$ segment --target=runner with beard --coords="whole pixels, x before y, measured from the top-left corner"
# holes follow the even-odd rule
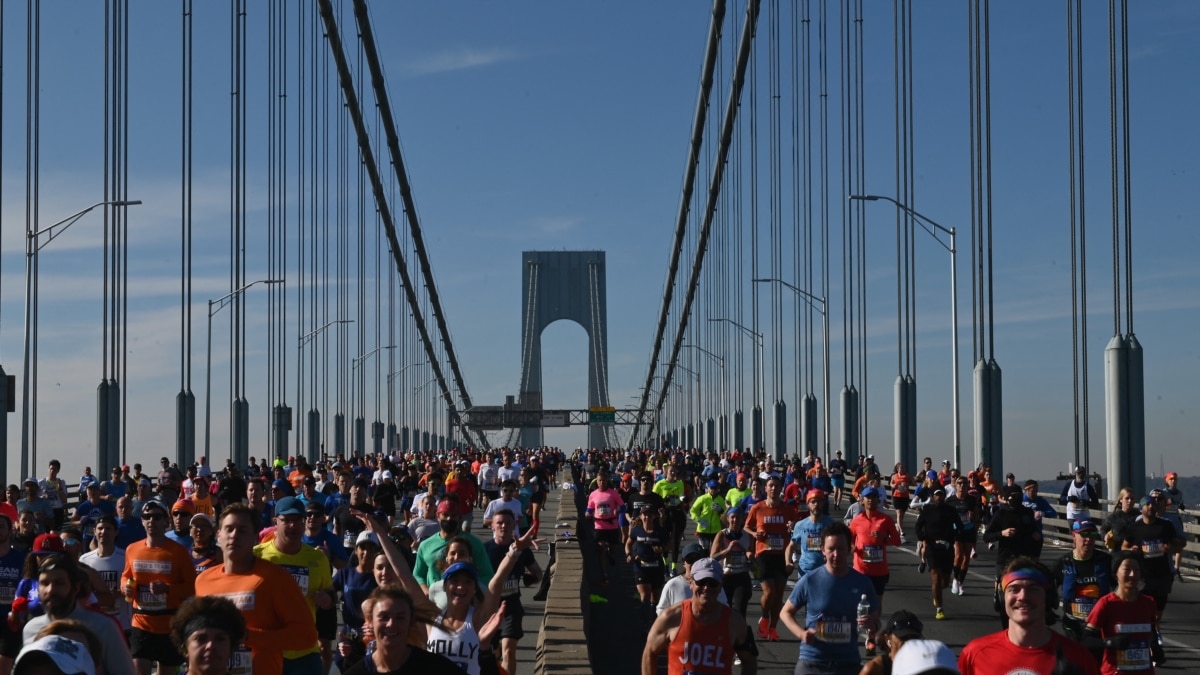
[[[788,576],[787,562],[784,557],[791,525],[799,519],[796,509],[781,500],[782,478],[773,475],[766,483],[766,499],[751,507],[747,519],[746,530],[756,542],[754,556],[758,559],[762,585],[761,605],[763,613],[758,625],[758,637],[773,641],[779,640],[777,629]]]
[[[1076,672],[1082,675],[1098,675],[1099,668],[1092,654],[1081,645],[1050,629],[1055,616],[1054,611],[1059,603],[1048,568],[1027,557],[1018,557],[1008,564],[1001,577],[997,609],[1001,616],[1004,627],[1001,631],[972,640],[963,648],[958,664],[961,675],[1006,675],[1010,673],[1055,673]]]
[[[793,560],[798,559],[800,577],[825,564],[822,541],[822,533],[834,520],[826,514],[827,495],[819,489],[810,489],[805,496],[809,515],[796,522],[785,555],[790,569]]]
[[[1094,523],[1089,520],[1072,522],[1074,545],[1073,550],[1058,558],[1052,567],[1053,577],[1057,585],[1061,587],[1064,609],[1062,622],[1064,630],[1073,639],[1083,641],[1088,618],[1098,599],[1108,594],[1113,588],[1111,572],[1112,558],[1106,551],[1096,549],[1099,533]]]
[[[1141,552],[1143,557],[1141,576],[1144,583],[1143,593],[1154,598],[1160,619],[1175,579],[1170,566],[1170,556],[1185,544],[1171,523],[1159,517],[1157,513],[1158,504],[1153,497],[1146,496],[1139,503],[1143,516],[1135,520],[1126,527],[1123,549]]]
[[[438,560],[449,541],[460,534],[471,542],[472,558],[478,571],[480,584],[488,584],[494,572],[482,542],[471,533],[461,532],[461,515],[459,506],[454,500],[446,499],[437,506],[438,533],[422,541],[417,550],[413,574],[425,593],[442,576],[437,567]],[[360,521],[360,528],[366,527]]]
[[[954,553],[952,571],[952,594],[963,595],[964,583],[970,562],[975,555],[975,548],[978,538],[980,521],[982,517],[982,512],[978,494],[969,488],[967,479],[960,476],[955,479],[956,494],[945,501],[956,510],[960,526],[954,542]]]
[[[917,539],[924,544],[925,560],[930,570],[932,597],[935,608],[935,618],[940,621],[946,618],[943,608],[942,595],[943,589],[950,585],[954,556],[954,547],[961,525],[956,508],[946,503],[945,490],[938,484],[934,489],[930,501],[921,509],[916,522]]]

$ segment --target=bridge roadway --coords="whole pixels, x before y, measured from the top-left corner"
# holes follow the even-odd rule
[[[884,600],[884,619],[900,608],[911,610],[923,620],[926,637],[946,642],[957,654],[970,639],[999,630],[999,620],[992,606],[991,582],[995,557],[983,545],[972,565],[965,596],[945,595],[946,621],[935,621],[927,574],[918,574],[913,527],[916,518],[910,515],[904,524],[910,544],[890,549],[891,579]],[[540,671],[548,674],[594,672],[602,675],[638,673],[648,624],[641,619],[630,568],[624,565],[609,586],[598,585],[594,545],[585,537],[579,545],[583,555],[583,597],[598,596],[603,602],[587,602],[581,611],[590,611],[589,629],[591,669],[545,661]],[[1164,617],[1163,630],[1169,660],[1161,671],[1200,673],[1200,579],[1189,577],[1187,583],[1176,583]],[[760,643],[760,673],[791,673],[796,662],[799,642],[783,628],[779,642]],[[527,600],[534,589],[526,589],[526,636],[521,643],[518,669],[527,675],[535,669],[538,625],[543,604]],[[566,502],[556,529],[549,516],[559,512],[560,497],[572,494],[556,491],[547,503],[543,532],[548,536],[555,530],[577,532],[573,506]],[[1042,557],[1048,562],[1069,549],[1064,543],[1048,542]],[[757,591],[748,609],[750,624],[755,624],[760,616]],[[577,583],[576,578],[564,574],[550,583]],[[559,547],[573,546],[564,540]],[[548,562],[543,554],[538,561]]]

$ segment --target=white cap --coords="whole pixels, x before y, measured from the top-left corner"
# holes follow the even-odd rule
[[[21,649],[14,662],[14,671],[32,654],[45,654],[64,675],[95,675],[95,665],[88,651],[86,646],[74,640],[58,635],[49,635],[33,642]]]
[[[926,675],[959,674],[957,660],[951,650],[944,643],[934,640],[916,639],[905,642],[898,652],[893,660],[892,675]]]
[[[381,474],[381,480],[393,480],[393,473],[389,470],[384,470]]]
[[[355,543],[355,547],[365,542],[368,542],[372,543],[378,547],[380,544],[378,537],[374,532],[366,531],[362,531],[358,536]]]

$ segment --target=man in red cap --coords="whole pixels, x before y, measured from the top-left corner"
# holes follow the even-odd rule
[[[1165,508],[1163,518],[1173,524],[1180,536],[1184,536],[1184,530],[1180,510],[1186,508],[1182,492],[1178,488],[1178,474],[1173,471],[1166,473],[1165,478],[1166,488],[1160,490],[1163,496],[1163,504]],[[1176,575],[1182,581],[1181,565],[1183,550],[1179,548],[1174,555],[1174,567]]]
[[[445,499],[437,506],[437,518],[440,530],[435,536],[431,536],[422,541],[416,552],[416,561],[413,572],[414,576],[425,591],[434,583],[442,577],[435,564],[451,539],[459,535],[469,540],[472,548],[472,558],[477,568],[479,581],[483,585],[489,583],[494,571],[482,542],[471,533],[461,531],[462,507],[455,499]]]

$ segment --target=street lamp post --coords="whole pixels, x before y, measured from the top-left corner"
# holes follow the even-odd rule
[[[205,419],[205,456],[212,460],[210,443],[211,435],[211,398],[212,320],[213,316],[229,304],[232,299],[257,284],[272,284],[283,283],[282,279],[261,279],[249,283],[217,299],[208,301],[206,367],[206,396]],[[232,457],[235,449],[231,447],[230,452]]]
[[[761,432],[764,438],[759,440],[765,441],[765,375],[764,356],[765,347],[763,334],[755,331],[729,318],[721,317],[717,318],[708,318],[708,322],[726,322],[732,325],[748,336],[755,340],[759,349],[759,393],[759,398],[761,402],[760,417]]]
[[[830,400],[829,367],[830,363],[829,348],[828,309],[826,296],[818,297],[786,281],[776,278],[755,278],[753,283],[777,283],[791,290],[807,302],[812,307],[820,312],[822,316],[822,352],[823,364],[822,369],[824,394],[823,407],[824,459],[827,464],[830,460]]]
[[[394,435],[395,431],[394,396],[394,379],[410,368],[420,366],[426,365],[430,362],[426,361],[410,363],[391,373],[387,376],[388,400],[388,413],[389,433]]]
[[[364,456],[366,452],[365,414],[366,410],[366,384],[365,361],[379,352],[385,350],[395,349],[397,345],[384,345],[371,350],[354,358],[352,364],[352,381],[353,379],[353,371],[364,365],[359,381],[359,403],[361,407],[359,414],[354,421],[355,427],[354,431],[357,448]],[[382,449],[383,423],[379,421],[377,415],[377,419],[373,424],[372,439],[377,441],[375,450],[377,453]],[[378,391],[376,391],[376,410],[378,414]]]
[[[307,455],[310,461],[314,461],[320,458],[321,442],[321,414],[317,406],[315,387],[316,374],[314,361],[312,376],[314,389],[312,405],[306,415],[307,431]],[[354,319],[335,319],[298,337],[298,353],[302,353],[305,346],[331,326],[353,323]],[[296,453],[300,454],[301,443],[300,434],[296,436]],[[299,390],[297,400],[298,405],[303,401]],[[304,359],[298,358],[298,364],[302,363]]]
[[[125,207],[143,204],[141,200],[109,200],[95,203],[47,227],[26,232],[25,306],[24,331],[24,363],[22,402],[22,443],[21,476],[30,476],[30,460],[36,467],[37,437],[37,349],[39,252],[89,212],[103,206]],[[5,432],[3,442],[5,455],[7,455],[7,435]],[[43,242],[42,235],[47,235]]]
[[[727,450],[726,442],[730,439],[726,437],[730,430],[729,427],[727,413],[727,383],[724,372],[725,366],[725,358],[697,345],[689,344],[683,344],[682,347],[694,349],[704,354],[717,361],[721,372],[721,386],[722,390],[721,397],[721,416],[724,427],[721,434],[722,438],[719,444],[718,450]]]
[[[949,252],[951,271],[951,309],[952,355],[953,437],[954,461],[956,466],[961,466],[959,371],[958,322],[956,244],[956,229],[943,226],[899,201],[885,195],[849,195],[851,201],[875,201],[884,200],[918,219],[918,223],[935,241]],[[949,244],[945,243],[934,231],[946,234],[949,238]]]

